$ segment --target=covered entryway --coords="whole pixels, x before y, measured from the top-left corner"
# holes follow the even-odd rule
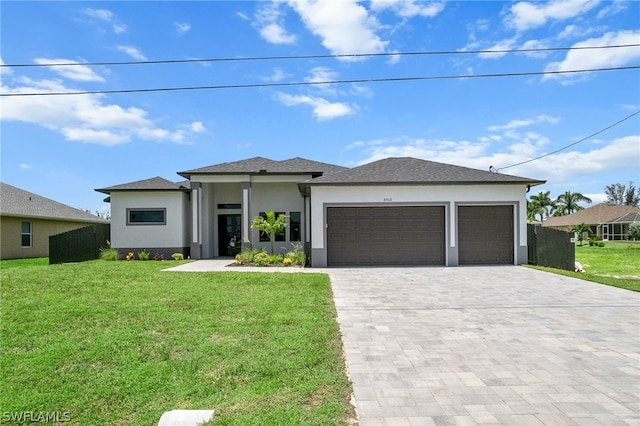
[[[512,205],[496,205],[494,206],[458,206],[458,242],[459,264],[464,265],[499,264],[514,264],[514,218]]]
[[[445,265],[445,206],[393,206],[391,207],[327,207],[327,266],[365,266],[388,265]]]

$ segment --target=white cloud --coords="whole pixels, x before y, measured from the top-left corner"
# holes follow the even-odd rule
[[[496,42],[494,45],[482,50],[488,50],[501,51],[510,50],[514,48],[517,38],[513,38],[511,39],[507,39]],[[506,52],[497,52],[495,53],[480,53],[479,56],[480,58],[489,59],[495,59],[500,58],[506,55]]]
[[[90,17],[112,24],[112,29],[116,34],[120,34],[126,32],[127,26],[121,23],[115,22],[115,14],[107,9],[95,9],[87,8],[83,10],[84,14]]]
[[[380,39],[374,32],[381,26],[374,17],[369,16],[367,10],[355,0],[328,1],[306,0],[290,0],[289,3],[300,16],[308,29],[314,34],[322,39],[322,45],[335,55],[346,55],[360,53],[380,53],[384,51],[388,43]],[[346,60],[354,60],[354,58],[342,58]]]
[[[616,67],[623,66],[631,62],[640,58],[640,50],[636,47],[628,47],[624,48],[591,49],[579,50],[570,50],[563,61],[548,64],[545,70],[546,72],[587,69],[594,69],[604,67]],[[598,38],[593,38],[574,44],[573,48],[588,46],[601,46],[614,45],[637,44],[640,40],[640,30],[632,31],[609,32]],[[569,75],[545,75],[542,79],[562,79],[566,80],[576,77]]]
[[[569,19],[585,13],[592,9],[600,3],[600,0],[553,0],[546,2],[519,2],[510,7],[506,20],[507,24],[520,31],[536,28],[544,25],[549,21]]]
[[[174,130],[159,128],[143,109],[135,107],[125,107],[118,105],[105,103],[104,95],[88,95],[6,97],[0,98],[0,105],[3,112],[1,120],[28,122],[41,126],[63,135],[67,140],[109,146],[125,143],[135,138],[181,143],[187,143],[189,137],[204,130],[204,126],[197,121]],[[67,92],[72,90],[63,85],[62,80],[32,80],[25,77],[19,77],[13,80],[13,87],[3,84],[0,91],[7,94],[28,93]]]
[[[109,22],[113,19],[114,15],[111,11],[104,9],[95,9],[87,8],[82,12],[88,16],[108,22]]]
[[[77,81],[92,82],[105,82],[104,78],[94,72],[90,67],[83,65],[71,65],[67,66],[59,65],[57,66],[51,66],[50,69],[65,78]],[[70,64],[80,64],[79,62],[67,59],[55,59],[37,58],[33,61],[37,64],[48,65],[63,64],[61,63]]]
[[[432,2],[428,2],[412,0],[371,0],[371,9],[375,11],[380,11],[386,9],[391,9],[398,15],[404,18],[412,18],[416,16],[429,17],[433,17],[445,9],[445,1]]]
[[[176,31],[178,35],[182,35],[189,31],[191,28],[190,24],[182,22],[174,22],[174,24]]]
[[[291,95],[282,93],[278,93],[278,98],[284,105],[289,106],[307,105],[313,107],[313,115],[320,121],[328,120],[344,116],[350,115],[356,112],[357,107],[341,102],[330,102],[323,98],[303,95]]]
[[[248,16],[242,12],[237,12],[236,15],[242,19],[245,20],[249,20]]]
[[[147,57],[137,48],[132,46],[120,45],[119,45],[115,47],[117,50],[126,54],[134,59],[142,61],[146,61]]]
[[[480,138],[477,142],[466,141],[432,140],[403,136],[395,138],[377,139],[368,142],[358,141],[348,145],[346,149],[360,149],[366,157],[357,163],[359,165],[389,157],[402,157],[407,156],[483,170],[488,170],[490,165],[498,168],[500,173],[545,180],[552,184],[559,181],[568,184],[572,181],[580,181],[583,177],[598,172],[605,172],[628,168],[634,170],[640,161],[640,152],[637,148],[640,144],[640,135],[633,135],[619,138],[599,144],[594,148],[584,151],[573,150],[559,152],[531,162],[513,167],[507,167],[545,154],[543,147],[549,144],[547,138],[536,134],[528,134],[529,139],[524,142],[496,149],[487,138]]]
[[[527,119],[515,119],[504,125],[497,125],[489,126],[487,130],[492,131],[510,130],[522,127],[527,127],[535,124],[544,123],[555,124],[560,121],[558,118],[552,117],[545,115],[539,115],[535,117]]]
[[[256,22],[253,24],[258,27],[261,36],[270,43],[275,44],[293,44],[296,40],[295,35],[289,34],[284,27],[283,24],[282,12],[280,10],[280,1],[274,1],[270,3],[263,3],[256,13]]]
[[[598,19],[601,19],[605,17],[614,15],[619,13],[627,9],[627,5],[628,1],[626,0],[613,0],[607,4],[607,6],[600,10],[597,16]]]
[[[27,163],[21,163],[19,166],[20,168],[24,170],[28,170],[33,169],[33,166]]]
[[[192,122],[190,126],[192,132],[193,131],[195,133],[201,133],[205,131],[206,131],[206,129],[202,123],[197,121],[196,122]]]
[[[273,82],[279,82],[289,77],[290,75],[280,68],[275,68],[270,76],[269,76],[262,78],[264,81]]]

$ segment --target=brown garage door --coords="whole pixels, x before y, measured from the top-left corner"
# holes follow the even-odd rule
[[[327,262],[329,266],[400,265],[445,265],[445,223],[444,206],[417,206],[414,207],[327,207]]]
[[[514,233],[513,206],[459,206],[458,211],[458,252],[460,265],[483,264],[514,264]]]

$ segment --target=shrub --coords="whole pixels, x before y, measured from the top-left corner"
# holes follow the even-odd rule
[[[291,259],[291,264],[295,265],[304,266],[306,265],[306,254],[303,247],[301,243],[292,243],[294,249],[287,253],[285,257]]]
[[[638,221],[633,221],[629,226],[629,236],[632,240],[637,241],[635,240],[640,240],[640,222]]]
[[[603,241],[598,241],[597,244],[598,247],[605,247],[605,242]]]
[[[174,253],[171,255],[173,259],[177,261],[178,260],[184,260],[184,255],[181,253]]]
[[[118,260],[119,256],[119,251],[115,248],[108,247],[106,248],[101,248],[100,251],[100,258],[107,261],[114,261]]]
[[[290,266],[292,263],[292,259],[289,257],[285,257],[283,260],[283,265],[286,266]]]
[[[240,265],[253,263],[254,261],[254,256],[259,253],[263,251],[262,250],[256,249],[246,249],[241,252],[235,256],[235,261],[236,265]]]
[[[156,261],[160,261],[164,260],[163,254],[159,252],[157,252],[154,256],[154,260]]]
[[[270,264],[277,264],[282,263],[283,259],[283,255],[279,254],[275,254],[270,256],[269,255],[268,262]]]
[[[138,259],[142,261],[148,261],[149,259],[150,254],[144,250],[142,252],[138,252]]]
[[[125,257],[126,260],[129,261],[135,258],[133,257],[135,256],[133,252],[129,252]]]
[[[258,266],[265,266],[269,263],[269,259],[270,257],[266,252],[262,251],[258,253],[253,257],[253,263],[254,263]]]

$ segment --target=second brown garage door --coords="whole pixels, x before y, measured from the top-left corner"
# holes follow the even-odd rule
[[[458,252],[460,265],[487,264],[514,264],[514,229],[513,206],[507,205],[501,206],[459,206],[458,211]]]
[[[418,206],[414,207],[327,207],[327,266],[364,266],[387,265],[445,265],[445,215],[443,206]]]

